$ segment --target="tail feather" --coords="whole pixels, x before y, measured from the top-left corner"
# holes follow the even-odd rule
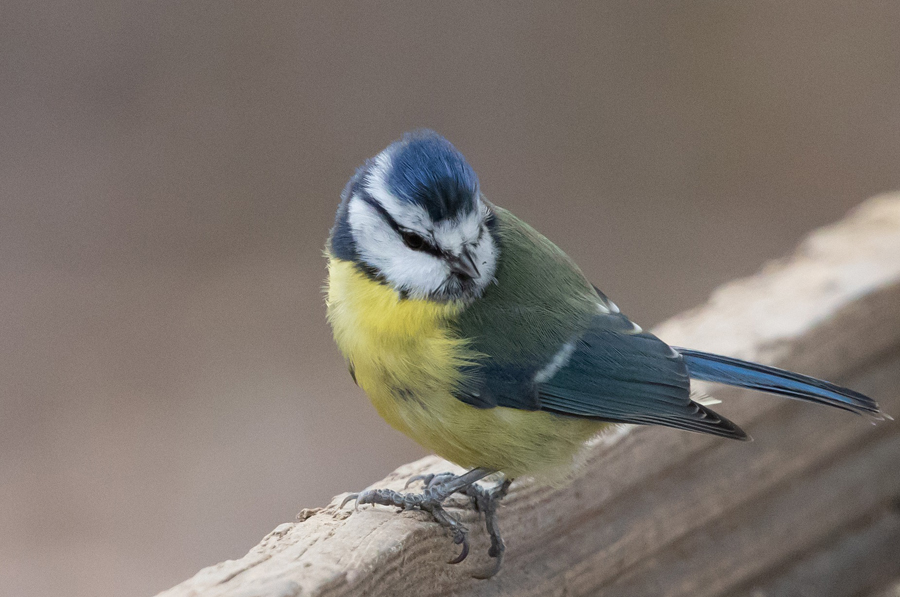
[[[728,357],[681,348],[674,348],[683,358],[691,378],[757,390],[788,397],[827,405],[856,413],[882,418],[878,404],[870,398],[858,392],[815,378],[772,367]]]

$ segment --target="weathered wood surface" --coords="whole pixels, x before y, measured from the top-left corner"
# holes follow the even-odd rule
[[[338,510],[339,495],[324,509],[303,511],[297,521],[280,525],[242,559],[215,564],[161,596],[260,596],[514,595],[519,596],[634,595],[890,595],[900,586],[900,427],[890,420],[873,426],[869,420],[832,409],[720,387],[704,389],[725,402],[716,407],[755,437],[755,443],[742,443],[660,428],[624,427],[596,441],[568,485],[547,488],[525,480],[516,481],[499,514],[508,549],[503,569],[493,580],[473,580],[472,575],[488,566],[484,532],[472,509],[454,510],[472,529],[472,553],[463,565],[446,564],[457,552],[445,532],[421,513],[399,513],[384,507]],[[770,363],[841,382],[874,396],[888,414],[900,415],[900,199],[899,195],[872,199],[839,224],[813,233],[789,259],[767,266],[760,274],[719,288],[706,305],[668,321],[654,331],[669,343]],[[432,456],[405,466],[372,486],[401,488],[409,474],[453,469],[445,462]]]

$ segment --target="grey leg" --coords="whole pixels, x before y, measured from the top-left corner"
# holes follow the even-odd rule
[[[505,545],[501,537],[498,523],[497,510],[500,500],[506,495],[513,479],[505,479],[501,484],[490,489],[486,489],[474,484],[466,488],[465,493],[473,499],[476,509],[484,514],[486,528],[491,540],[491,546],[488,552],[489,556],[496,559],[493,569],[485,575],[476,578],[489,578],[493,576],[499,571],[505,549]]]

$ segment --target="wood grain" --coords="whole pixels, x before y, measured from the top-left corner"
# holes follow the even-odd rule
[[[890,595],[900,583],[900,426],[891,421],[878,423],[831,409],[719,387],[702,387],[725,402],[716,408],[747,430],[757,441],[747,444],[659,428],[623,427],[592,442],[582,464],[566,483],[552,487],[517,479],[501,510],[500,521],[508,547],[504,568],[493,580],[475,580],[472,575],[488,567],[487,540],[474,512],[460,499],[454,512],[473,529],[471,557],[458,567],[445,563],[457,553],[445,532],[421,513],[399,513],[383,507],[338,510],[339,495],[325,508],[302,511],[296,522],[283,523],[240,559],[209,567],[160,596],[280,596],[512,595],[521,596],[630,595]],[[841,222],[812,234],[790,258],[769,265],[756,276],[730,283],[715,292],[708,303],[660,326],[654,331],[668,343],[770,363],[847,384],[876,398],[888,414],[900,414],[900,196],[884,196],[870,200]],[[372,486],[400,488],[410,474],[458,469],[431,456],[405,466]]]

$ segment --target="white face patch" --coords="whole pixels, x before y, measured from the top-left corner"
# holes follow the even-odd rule
[[[404,291],[422,298],[437,291],[451,272],[446,262],[430,254],[409,249],[397,233],[372,206],[357,197],[352,197],[349,206],[349,220],[359,255],[364,262],[377,270],[395,289]]]
[[[483,201],[477,198],[477,209],[453,219],[434,223],[424,208],[398,199],[388,189],[385,181],[390,168],[390,156],[385,153],[377,157],[368,175],[365,190],[390,216],[399,227],[417,234],[442,251],[448,257],[459,257],[467,253],[478,272],[477,276],[463,283],[444,256],[410,248],[395,229],[376,208],[358,194],[351,197],[348,206],[348,218],[353,237],[361,260],[378,271],[393,288],[414,298],[448,299],[452,298],[467,299],[477,298],[492,280],[496,269],[497,248],[486,224],[490,211]]]

